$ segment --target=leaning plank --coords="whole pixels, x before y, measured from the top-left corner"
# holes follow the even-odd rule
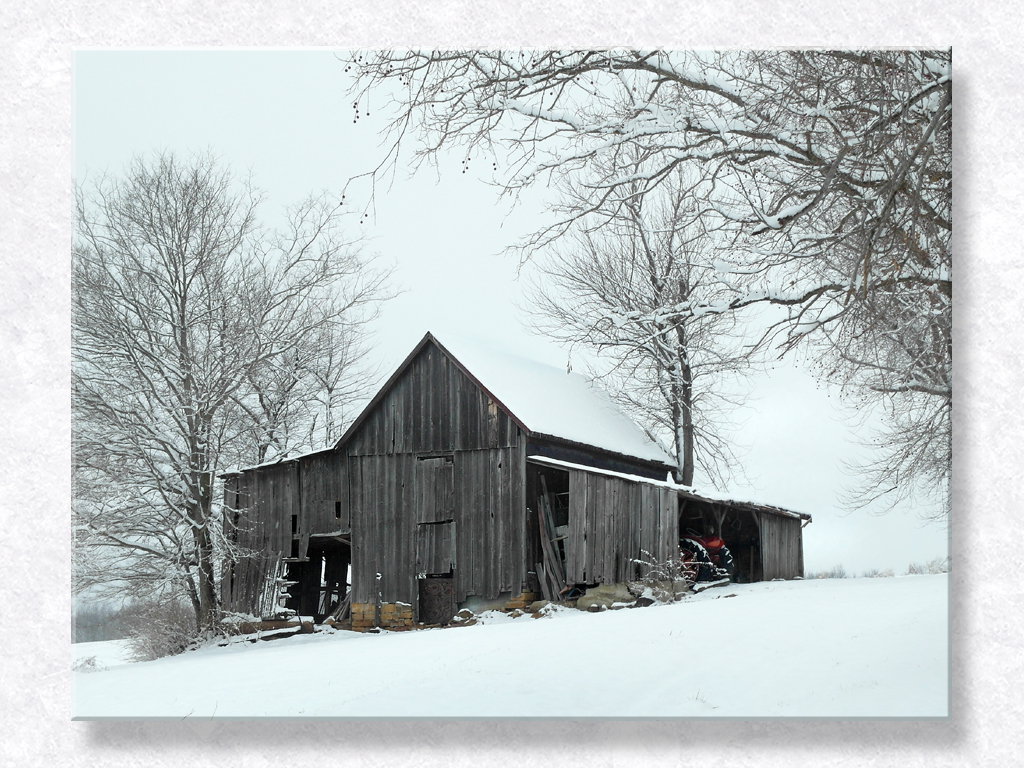
[[[545,600],[552,601],[554,598],[547,574],[546,570],[543,563],[536,563],[535,568],[541,588],[543,597]]]
[[[341,622],[346,620],[350,617],[351,595],[350,591],[339,604],[337,608],[331,613],[330,617],[336,622]]]
[[[540,509],[543,513],[540,528],[542,532],[541,538],[546,558],[550,559],[549,572],[552,576],[559,595],[566,591],[566,579],[564,565],[555,543],[556,535],[550,498],[545,477],[542,474],[540,479],[542,488]]]
[[[565,590],[565,580],[562,570],[560,560],[549,537],[543,533],[550,526],[550,514],[546,497],[541,498],[541,508],[544,512],[538,511],[539,525],[542,532],[541,539],[545,569],[553,584],[553,591],[560,596]]]

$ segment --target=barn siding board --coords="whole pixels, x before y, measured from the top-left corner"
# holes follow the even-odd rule
[[[516,544],[512,560],[514,571],[512,584],[514,592],[517,584],[522,592],[528,590],[527,571],[533,569],[526,557],[526,483],[525,440],[521,440],[510,452],[510,459],[514,459],[514,466],[510,468],[510,480],[511,486],[510,509]],[[518,437],[520,433],[518,426],[508,428],[515,433],[510,436],[510,441]]]
[[[469,576],[473,567],[473,558],[470,548],[472,544],[473,528],[464,511],[468,508],[467,491],[468,469],[465,455],[456,450],[453,460],[454,492],[454,516],[459,528],[455,543],[458,566],[454,573],[453,590],[457,601],[462,599],[458,595],[464,595],[471,580]]]
[[[603,569],[606,578],[613,582],[619,581],[616,569],[616,557],[619,540],[616,534],[616,522],[620,513],[619,494],[621,484],[610,478],[604,480],[606,495],[602,553],[604,562]]]
[[[803,576],[801,544],[801,520],[760,511],[761,553],[764,580],[781,579],[791,579]]]
[[[659,539],[658,534],[659,530],[661,498],[660,489],[645,484],[642,488],[642,500],[641,505],[639,549],[641,553],[641,557],[646,563],[656,558],[658,554]]]
[[[679,545],[679,532],[678,495],[666,489],[661,489],[660,494],[661,522],[659,529],[662,535],[659,559],[663,562],[671,558],[678,557]]]
[[[592,514],[588,515],[588,520],[590,527],[587,533],[587,546],[590,568],[588,572],[588,582],[600,582],[605,580],[603,553],[605,509],[606,500],[605,493],[604,478],[597,476],[590,476],[590,483],[592,502]]]
[[[475,578],[480,587],[480,594],[488,598],[498,595],[493,586],[493,573],[487,561],[487,552],[493,552],[493,511],[491,506],[490,479],[488,475],[488,466],[489,454],[484,451],[472,452],[476,464],[474,480],[477,487],[476,506],[470,513],[478,525]]]
[[[347,464],[346,457],[339,452],[332,451],[300,458],[298,462],[300,516],[299,520],[300,532],[307,534],[324,534],[349,530],[350,525],[346,476]]]
[[[638,560],[662,562],[673,556],[677,548],[678,534],[677,500],[673,491],[626,479],[599,475],[580,470],[570,470],[569,530],[566,542],[566,576],[569,583],[609,583],[627,581],[637,577]]]
[[[591,524],[591,529],[588,533],[588,552],[591,568],[588,573],[589,581],[598,582],[605,581],[603,546],[605,539],[604,531],[607,499],[604,478],[597,476],[591,476],[591,488],[593,496],[593,513],[587,517]]]
[[[579,537],[572,542],[577,560],[578,583],[589,583],[593,582],[594,566],[590,552],[590,543],[593,538],[593,518],[597,512],[597,494],[591,482],[592,475],[581,472],[570,472],[570,515],[574,512],[580,516],[578,525]],[[576,506],[573,505],[573,488],[578,488],[579,497]],[[572,520],[569,528],[573,527]]]
[[[569,511],[568,532],[565,544],[566,550],[566,581],[572,583],[584,583],[584,569],[586,510],[586,500],[587,488],[586,477],[578,473],[570,473],[569,494]]]
[[[580,583],[590,583],[592,570],[592,563],[589,555],[588,542],[590,519],[593,513],[593,507],[594,495],[589,483],[589,475],[582,473],[576,473],[578,485],[583,495],[577,507],[578,513],[581,517],[578,527],[580,537],[577,541],[578,551],[578,568]],[[572,483],[572,475],[570,475],[570,483]]]
[[[603,521],[601,554],[603,563],[602,567],[604,579],[612,583],[618,580],[615,570],[615,562],[616,542],[614,531],[616,514],[618,510],[618,496],[619,484],[613,478],[603,478],[604,508],[604,517]]]
[[[497,561],[497,567],[495,571],[496,581],[491,587],[500,593],[506,591],[505,585],[509,580],[505,571],[507,559],[507,543],[505,539],[504,524],[505,519],[502,494],[502,463],[500,454],[492,450],[488,450],[488,474],[490,490],[490,516],[488,528],[491,538],[490,549]]]

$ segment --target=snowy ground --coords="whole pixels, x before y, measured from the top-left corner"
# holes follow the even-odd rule
[[[72,644],[71,648],[72,652],[72,664],[74,668],[102,671],[114,666],[126,664],[131,661],[131,653],[127,647],[127,642],[123,640],[112,640]]]
[[[371,635],[343,632],[201,650],[152,662],[119,665],[117,642],[74,645],[76,658],[94,654],[107,670],[74,673],[75,719],[116,718],[391,717],[775,717],[942,717],[948,715],[948,576],[934,576],[777,582],[712,589],[678,604],[591,614],[566,609],[544,618],[493,616],[492,620],[465,628]]]

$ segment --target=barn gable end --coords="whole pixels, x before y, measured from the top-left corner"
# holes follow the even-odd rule
[[[397,371],[338,444],[337,451],[345,456],[350,473],[349,494],[353,535],[353,603],[399,602],[417,606],[423,579],[443,579],[450,574],[453,601],[460,602],[470,595],[491,599],[505,592],[520,591],[526,576],[523,564],[524,521],[525,433],[501,405],[428,335]],[[451,487],[447,511],[441,511],[437,487]]]

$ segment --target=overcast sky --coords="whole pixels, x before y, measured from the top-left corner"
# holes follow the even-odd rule
[[[134,154],[169,149],[183,154],[209,149],[241,175],[251,170],[255,184],[265,192],[264,221],[272,222],[284,206],[326,189],[339,196],[348,179],[372,169],[382,157],[381,114],[374,111],[354,124],[345,68],[330,51],[76,52],[74,78],[75,176],[80,182],[105,171],[115,175]],[[374,356],[388,374],[426,332],[468,335],[555,366],[566,366],[567,352],[525,330],[517,262],[501,251],[536,226],[545,209],[543,190],[511,209],[482,178],[461,172],[460,157],[448,157],[436,171],[426,167],[410,179],[407,166],[400,167],[390,187],[379,187],[370,218],[357,225],[367,188],[352,187],[345,200],[353,208],[352,227],[368,237],[367,247],[395,266],[395,284],[405,292],[387,305],[376,329]],[[947,553],[947,532],[941,526],[921,524],[913,508],[904,507],[884,516],[844,511],[837,498],[851,481],[840,465],[857,454],[857,429],[836,406],[839,394],[805,374],[794,360],[757,379],[750,405],[738,418],[743,421],[744,469],[754,486],[734,488],[737,495],[812,513],[815,521],[805,529],[805,557],[808,570],[822,570],[841,563],[851,575],[873,567],[905,572],[909,562],[922,562]]]

